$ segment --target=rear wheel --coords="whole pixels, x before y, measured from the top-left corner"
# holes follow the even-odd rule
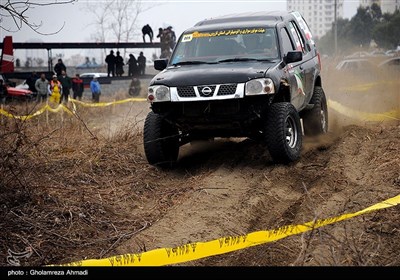
[[[274,161],[280,163],[289,163],[297,160],[300,156],[302,144],[302,134],[299,114],[295,108],[291,103],[281,102],[283,103],[275,103],[271,105],[266,115],[265,126],[265,140],[270,154]]]
[[[150,111],[145,120],[144,129],[144,149],[146,157],[149,163],[156,166],[163,167],[172,167],[176,162],[178,157],[179,149],[179,133],[178,129],[174,126],[165,121],[163,117]]]
[[[310,136],[314,136],[327,133],[328,129],[328,115],[327,102],[325,94],[321,86],[315,86],[313,96],[310,102],[313,106],[312,110],[305,111],[302,117],[303,121],[304,130],[304,134]]]

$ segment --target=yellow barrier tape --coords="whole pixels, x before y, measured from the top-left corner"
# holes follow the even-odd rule
[[[253,246],[276,241],[294,235],[302,233],[364,214],[374,211],[395,206],[400,203],[400,195],[391,198],[376,204],[357,212],[345,214],[333,218],[323,219],[308,222],[301,225],[292,225],[284,226],[274,230],[260,231],[255,232],[245,235],[224,237],[207,242],[202,242],[190,243],[180,246],[172,248],[161,248],[146,252],[133,254],[125,254],[102,259],[95,259],[83,260],[62,265],[60,266],[158,266],[174,264],[195,260],[211,256],[219,255]]]
[[[109,102],[90,103],[87,103],[77,100],[71,98],[70,100],[71,102],[79,104],[85,107],[104,107],[117,104],[121,104],[134,101],[135,102],[141,101],[145,101],[148,99],[142,98],[132,98],[121,100]]]
[[[31,114],[22,116],[14,115],[0,108],[0,115],[3,115],[7,117],[12,118],[24,120],[27,120],[39,115],[45,112],[46,110],[54,113],[62,111],[62,110],[68,112],[66,113],[72,114],[71,110],[63,104],[59,104],[56,108],[53,108],[47,104],[37,111]],[[85,107],[103,107],[117,104],[121,104],[129,102],[137,102],[146,101],[146,99],[144,98],[132,98],[121,100],[109,102],[93,103],[87,103],[70,98],[71,103],[72,102],[73,106],[73,110],[76,111],[75,103],[79,104]]]
[[[343,105],[336,101],[330,100],[328,100],[328,107],[336,111],[345,116],[365,121],[365,120],[372,121],[382,121],[390,119],[396,120],[400,120],[400,110],[393,110],[388,112],[380,113],[368,113],[355,110],[352,109]]]
[[[13,118],[23,120],[27,120],[37,116],[45,112],[46,110],[52,112],[66,111],[67,113],[72,114],[70,110],[65,106],[63,104],[59,104],[56,108],[52,108],[51,106],[47,105],[44,106],[40,109],[35,112],[28,115],[21,115],[23,116],[14,115],[2,109],[0,109],[0,114],[1,114],[10,118]]]

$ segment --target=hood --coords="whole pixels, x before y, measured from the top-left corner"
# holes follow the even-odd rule
[[[255,61],[241,61],[237,62],[228,62],[216,64],[179,65],[175,67],[171,66],[156,75],[151,81],[150,85],[164,85],[172,87],[180,86],[203,85],[234,83],[244,83],[251,79],[264,77],[267,70],[272,66],[276,65],[279,62]]]

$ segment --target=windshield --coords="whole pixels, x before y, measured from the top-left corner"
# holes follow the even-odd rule
[[[273,60],[279,58],[277,48],[275,28],[253,27],[251,28],[242,28],[223,30],[215,30],[204,32],[196,32],[182,34],[170,60],[170,64],[174,65],[185,64],[217,63],[237,61],[260,60]]]

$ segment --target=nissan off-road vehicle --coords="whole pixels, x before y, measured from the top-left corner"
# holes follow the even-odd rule
[[[297,12],[258,12],[238,14],[203,20],[181,34],[170,58],[155,60],[154,67],[160,71],[151,81],[148,90],[148,101],[151,105],[151,110],[147,116],[144,125],[144,148],[147,159],[150,164],[162,167],[169,167],[177,162],[180,146],[193,141],[211,139],[218,137],[245,137],[262,141],[266,146],[274,162],[287,163],[295,161],[300,157],[303,135],[316,135],[326,133],[328,125],[327,102],[322,86],[320,57],[312,37],[310,30],[301,14]]]

